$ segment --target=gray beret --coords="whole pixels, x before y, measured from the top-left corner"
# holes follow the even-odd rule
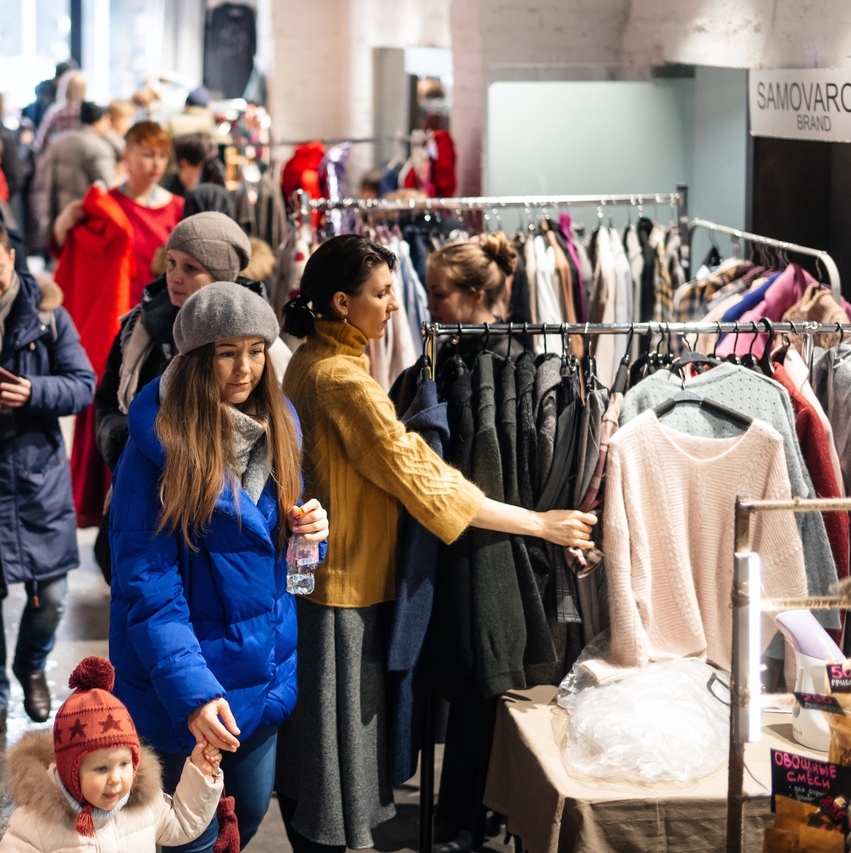
[[[240,271],[247,267],[251,256],[251,247],[248,237],[239,225],[225,214],[215,211],[206,211],[188,217],[179,223],[172,231],[166,244],[166,250],[173,249],[184,252],[200,263],[217,281],[234,281]]]
[[[268,349],[279,336],[280,327],[274,311],[264,299],[247,288],[231,282],[215,282],[200,289],[190,296],[178,312],[173,327],[173,337],[179,353],[183,355],[206,344],[233,337],[255,336],[263,338]]]

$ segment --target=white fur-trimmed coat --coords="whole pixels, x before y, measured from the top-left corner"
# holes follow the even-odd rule
[[[111,818],[104,820],[95,819],[96,837],[83,837],[75,831],[76,816],[55,780],[52,732],[47,729],[27,733],[10,749],[8,758],[9,774],[7,789],[16,806],[10,818],[9,826],[0,843],[0,851],[42,851],[46,853],[70,853],[76,851],[155,853],[157,844],[172,846],[186,843],[198,837],[214,817],[223,786],[222,775],[215,781],[201,772],[187,759],[179,784],[173,798],[163,793],[161,768],[155,753],[148,747],[142,747],[141,757],[128,802]]]

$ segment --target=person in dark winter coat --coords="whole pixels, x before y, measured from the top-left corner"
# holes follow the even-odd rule
[[[115,693],[129,709],[140,735],[158,751],[163,762],[166,791],[173,791],[187,755],[202,740],[221,750],[228,795],[233,796],[243,846],[251,839],[266,813],[274,781],[277,726],[290,715],[296,700],[296,617],[293,597],[287,590],[285,552],[289,535],[303,532],[309,541],[324,542],[328,532],[327,515],[316,499],[296,507],[301,489],[299,425],[265,354],[280,330],[272,307],[249,290],[224,281],[200,288],[185,303],[174,321],[173,336],[177,353],[165,374],[142,389],[129,406],[129,440],[114,472],[110,527],[112,590],[110,617],[110,657],[116,669]],[[211,851],[216,837],[215,820],[197,843],[192,851]]]
[[[28,594],[20,625],[12,669],[23,686],[25,710],[38,723],[48,719],[51,699],[44,673],[46,659],[55,642],[56,631],[63,612],[67,588],[66,573],[80,564],[76,539],[76,520],[71,491],[70,470],[58,418],[77,413],[91,402],[96,378],[69,315],[61,306],[61,291],[50,281],[42,288],[29,273],[14,270],[15,255],[4,227],[0,226],[0,366],[9,373],[0,375],[0,562],[2,566],[1,598],[6,596],[9,584],[25,583]],[[7,705],[10,687],[6,669],[5,637],[0,621],[0,728],[5,731]]]

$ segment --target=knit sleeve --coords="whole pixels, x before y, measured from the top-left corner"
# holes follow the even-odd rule
[[[485,496],[476,486],[465,479],[458,470],[444,463],[416,433],[408,432],[397,418],[392,402],[378,384],[368,376],[343,374],[336,376],[331,384],[336,393],[319,402],[320,415],[329,418],[337,432],[346,454],[348,463],[364,477],[400,501],[415,519],[446,543],[454,541],[468,526],[480,507]]]

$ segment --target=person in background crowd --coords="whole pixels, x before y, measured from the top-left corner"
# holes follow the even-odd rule
[[[90,656],[81,661],[69,678],[69,686],[76,689],[57,712],[52,730],[28,731],[9,752],[8,788],[16,804],[1,842],[0,851],[38,851],[44,853],[91,850],[94,844],[99,851],[153,851],[156,845],[194,840],[207,826],[215,813],[223,787],[220,749],[199,742],[184,766],[176,797],[167,797],[162,790],[161,771],[154,751],[140,744],[136,728],[125,706],[113,696],[114,670],[108,659]]]
[[[82,199],[90,186],[98,180],[107,188],[114,183],[116,167],[114,148],[104,139],[110,123],[102,107],[90,101],[83,101],[80,107],[81,128],[60,134],[41,157],[38,165],[36,177],[36,189],[44,195],[46,203],[46,217],[43,227],[45,234],[49,234],[57,217],[68,204]]]
[[[191,135],[176,138],[174,142],[174,155],[177,162],[178,169],[165,184],[165,188],[176,195],[185,196],[188,191],[196,188],[203,179],[206,163],[210,156],[209,143],[199,135]]]
[[[373,847],[372,828],[394,815],[387,731],[386,659],[395,587],[397,529],[402,505],[425,527],[446,542],[454,541],[468,526],[540,537],[562,545],[589,549],[595,516],[568,510],[537,512],[488,499],[456,470],[443,462],[417,433],[406,431],[385,391],[369,376],[368,341],[383,338],[390,316],[398,307],[391,273],[396,264],[395,254],[359,235],[341,235],[322,243],[305,265],[299,295],[284,307],[284,331],[306,341],[295,350],[283,384],[299,415],[305,434],[305,493],[318,498],[333,518],[327,563],[316,577],[316,588],[309,601],[297,601],[300,637],[298,666],[299,702],[291,719],[282,727],[279,741],[277,791],[290,842],[296,852]]]
[[[108,103],[105,113],[110,122],[104,137],[114,149],[117,167],[119,171],[119,176],[123,181],[124,175],[123,153],[126,145],[125,138],[136,117],[137,108],[130,100],[114,99]]]
[[[516,253],[504,232],[494,232],[481,235],[471,240],[447,243],[428,255],[426,284],[429,298],[428,307],[434,321],[443,324],[486,324],[502,322],[507,312],[506,295],[506,282],[513,273],[517,262]],[[476,355],[483,349],[482,341],[474,338],[466,338],[457,345],[445,344],[437,355],[439,365],[449,353],[458,355],[471,367]],[[488,349],[500,355],[507,355],[510,342],[512,356],[517,357],[523,352],[523,347],[518,340],[504,336],[494,336],[488,343]]]
[[[15,270],[15,256],[6,229],[0,225],[0,398],[0,564],[2,568],[1,598],[6,596],[9,584],[25,583],[27,593],[11,668],[23,687],[25,711],[32,720],[43,723],[50,714],[51,699],[45,675],[46,658],[54,645],[67,594],[67,572],[79,565],[75,516],[69,466],[58,418],[78,413],[91,402],[96,378],[70,317],[61,306],[62,295],[57,286],[46,280],[40,285],[29,273]],[[7,658],[5,635],[0,611],[0,731],[5,731],[10,685],[6,670]]]
[[[58,84],[60,80],[68,71],[80,68],[74,59],[69,59],[56,64],[54,78],[50,80],[45,80],[36,85],[35,90],[36,100],[22,109],[22,117],[28,120],[33,132],[37,131],[46,111],[56,101]]]
[[[296,619],[294,597],[287,590],[286,548],[291,534],[304,534],[309,541],[324,543],[328,532],[327,514],[314,498],[301,507],[300,432],[295,412],[285,399],[267,353],[280,331],[272,307],[249,289],[217,281],[192,293],[178,313],[173,330],[177,355],[164,375],[142,389],[129,408],[129,441],[116,467],[110,521],[112,584],[110,619],[110,656],[116,668],[116,695],[127,705],[141,734],[158,752],[163,762],[166,791],[173,791],[186,758],[198,741],[220,748],[228,795],[234,797],[242,846],[247,846],[266,814],[273,786],[277,727],[291,712],[296,700]],[[218,831],[215,820],[196,843],[173,849],[211,852]]]
[[[87,84],[85,75],[80,70],[72,69],[64,73],[58,83],[56,100],[46,111],[35,135],[34,148],[37,154],[44,152],[56,136],[63,132],[80,128],[80,105],[86,97]]]
[[[140,300],[143,288],[151,279],[151,262],[156,249],[165,244],[171,231],[180,220],[183,212],[183,199],[174,195],[159,185],[167,163],[172,141],[160,124],[144,119],[133,125],[127,133],[124,160],[128,175],[122,184],[110,190],[109,194],[118,204],[126,216],[133,230],[133,253],[135,261],[135,272],[131,283],[130,304],[135,305]],[[56,220],[53,231],[56,246],[62,248],[69,232],[83,217],[82,203],[76,202],[67,206]]]

